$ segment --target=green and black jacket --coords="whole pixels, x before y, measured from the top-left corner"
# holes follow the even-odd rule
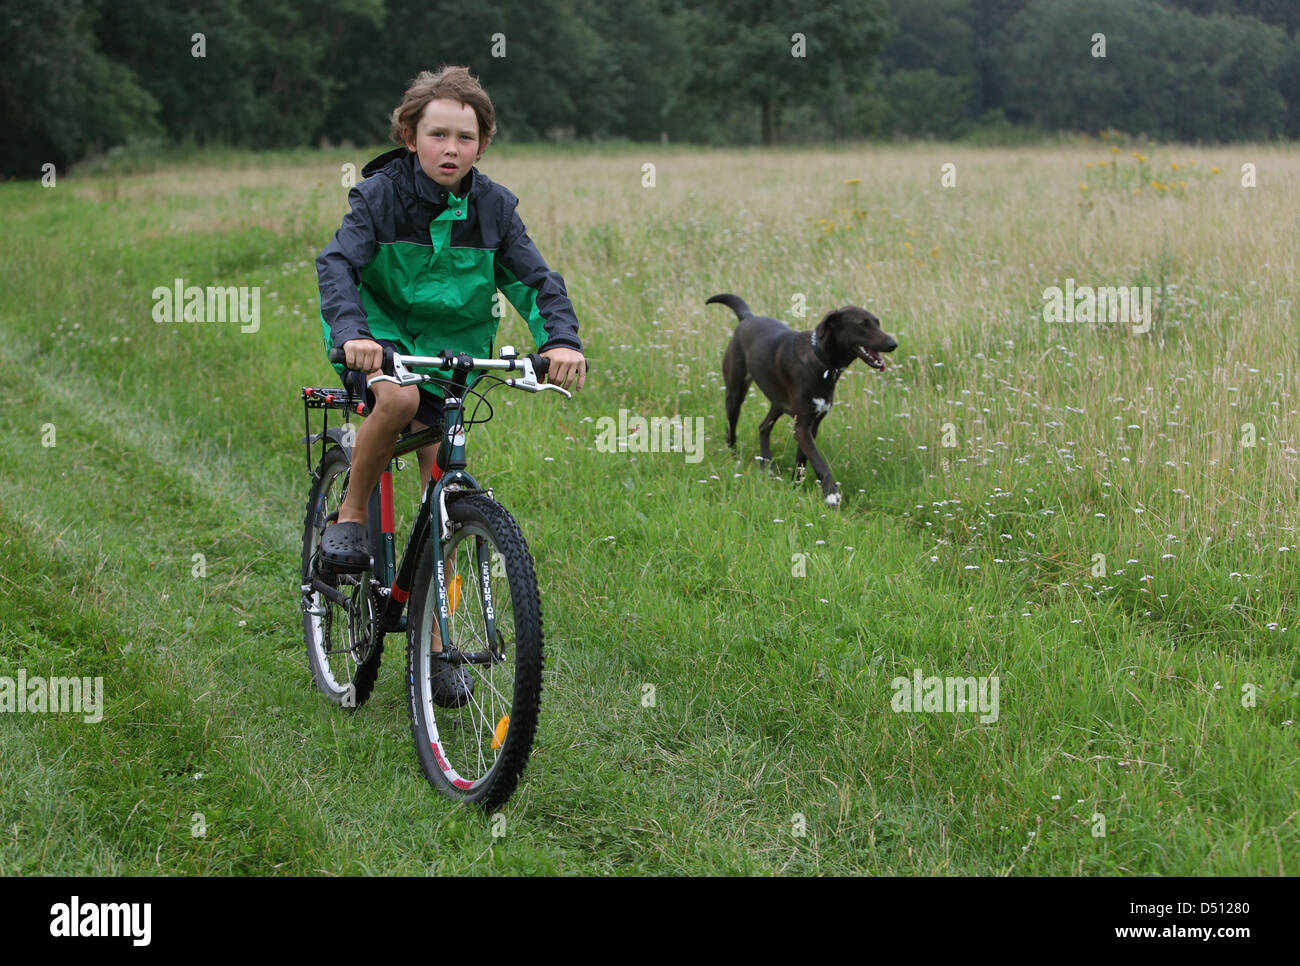
[[[493,299],[498,288],[525,319],[539,350],[560,346],[581,350],[577,320],[562,277],[548,268],[516,213],[517,197],[473,167],[462,181],[459,197],[438,185],[421,170],[415,153],[399,147],[370,161],[362,171],[365,179],[349,191],[350,210],[333,239],[317,258],[323,335],[327,349],[357,338],[388,339],[410,354],[433,355],[446,348],[478,357],[490,357],[500,319],[493,316]]]

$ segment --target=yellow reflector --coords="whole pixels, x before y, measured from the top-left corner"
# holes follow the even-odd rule
[[[492,751],[498,749],[503,745],[509,724],[509,717],[505,714],[498,722],[494,730],[491,746]]]
[[[450,613],[454,615],[459,603],[461,592],[461,574],[455,574],[452,579],[448,588],[448,596]]]

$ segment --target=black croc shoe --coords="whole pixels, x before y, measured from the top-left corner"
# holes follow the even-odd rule
[[[444,708],[456,708],[467,704],[473,692],[473,681],[463,667],[455,667],[435,655],[431,677],[432,681],[432,696],[435,703]]]
[[[321,540],[320,557],[324,568],[336,573],[353,573],[365,571],[371,567],[372,562],[368,544],[367,526],[358,522],[334,523],[328,525]]]

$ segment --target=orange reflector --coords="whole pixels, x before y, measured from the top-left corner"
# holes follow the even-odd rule
[[[509,724],[509,715],[504,715],[498,722],[494,730],[491,746],[492,751],[498,749],[503,745]]]
[[[448,600],[450,613],[454,615],[459,603],[461,592],[461,576],[458,574],[454,574],[448,588]]]

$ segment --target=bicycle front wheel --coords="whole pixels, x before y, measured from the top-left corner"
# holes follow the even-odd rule
[[[542,684],[543,648],[540,606],[533,562],[517,524],[505,508],[480,493],[450,499],[448,510],[452,533],[443,545],[443,577],[447,592],[447,641],[440,641],[438,625],[438,583],[431,543],[425,546],[412,587],[408,628],[407,671],[412,734],[423,772],[433,786],[454,799],[473,802],[490,811],[506,803],[527,765],[537,725]],[[462,683],[449,691],[448,680],[458,677]]]

